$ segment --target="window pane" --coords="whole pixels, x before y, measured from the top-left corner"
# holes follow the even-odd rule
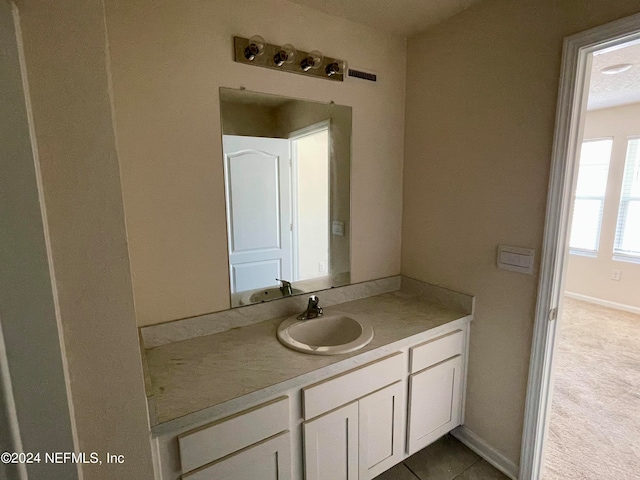
[[[623,188],[623,195],[631,197],[640,197],[640,163],[639,159],[640,155],[640,151],[639,147],[640,141],[639,139],[634,139],[629,142],[629,146],[625,168],[625,176]]]
[[[573,217],[571,227],[570,248],[596,252],[598,248],[602,214],[606,191],[608,172],[613,139],[583,141],[580,156]]]
[[[620,241],[618,249],[618,253],[623,253],[629,255],[640,255],[640,201],[630,201],[628,204],[625,222],[621,229],[620,236]]]
[[[577,196],[604,196],[606,192],[606,188],[608,172],[612,143],[612,139],[583,142],[581,152],[576,193]]]
[[[636,256],[640,257],[640,153],[639,149],[640,139],[632,139],[628,143],[626,162],[621,192],[621,196],[616,233],[614,253],[618,254]]]
[[[592,251],[597,251],[600,222],[602,207],[602,200],[592,200],[576,199],[574,207],[570,244],[570,248]]]

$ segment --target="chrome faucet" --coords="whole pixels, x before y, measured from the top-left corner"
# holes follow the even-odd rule
[[[322,308],[318,306],[319,300],[316,295],[311,295],[309,298],[308,305],[306,311],[297,316],[297,319],[302,320],[306,320],[316,318],[322,316],[323,312]]]
[[[276,278],[277,281],[281,282],[280,291],[281,291],[283,296],[291,296],[293,292],[292,291],[292,286],[290,282],[285,280],[279,279]]]

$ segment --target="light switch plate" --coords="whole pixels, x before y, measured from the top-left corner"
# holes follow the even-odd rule
[[[344,222],[338,221],[333,221],[332,224],[332,234],[338,236],[344,236]]]
[[[528,274],[533,274],[534,261],[535,257],[535,250],[528,248],[504,245],[498,245],[497,263],[497,267],[505,270]]]

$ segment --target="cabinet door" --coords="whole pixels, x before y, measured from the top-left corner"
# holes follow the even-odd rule
[[[182,480],[291,480],[291,453],[290,434],[288,431],[240,451],[211,464],[202,467],[182,476]]]
[[[406,408],[405,399],[405,389],[402,382],[398,382],[359,400],[359,458],[360,480],[370,480],[402,460],[404,451],[403,441],[404,437],[404,417],[403,412]]]
[[[306,480],[358,480],[358,403],[354,402],[315,419],[304,424],[304,452],[305,476]]]
[[[463,357],[459,355],[415,374],[410,377],[409,427],[408,438],[408,453],[412,454],[428,445],[460,424],[460,411]]]

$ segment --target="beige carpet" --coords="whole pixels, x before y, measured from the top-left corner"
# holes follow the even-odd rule
[[[571,299],[566,298],[560,332],[554,392],[544,474],[544,480],[623,480],[640,479],[640,316]]]

